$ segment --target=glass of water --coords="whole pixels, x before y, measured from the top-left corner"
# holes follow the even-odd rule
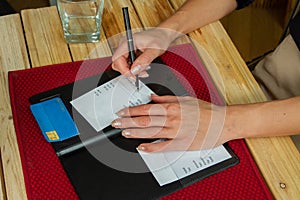
[[[57,5],[64,33],[64,36],[68,44],[69,43],[77,43],[98,42],[100,39],[100,33],[102,17],[103,10],[104,4],[104,0],[57,0]]]

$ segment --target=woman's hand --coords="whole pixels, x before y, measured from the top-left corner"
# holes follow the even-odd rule
[[[226,135],[227,128],[224,129],[226,108],[221,106],[217,106],[192,97],[160,96],[152,95],[152,100],[157,104],[149,104],[123,109],[117,113],[120,117],[112,122],[112,126],[124,129],[122,135],[127,138],[141,138],[156,139],[161,138],[166,140],[158,143],[143,143],[138,148],[144,151],[151,152],[173,150],[195,150],[211,148],[222,144],[226,142],[230,139],[228,134]]]
[[[113,55],[112,60],[113,61],[112,68],[117,71],[123,74],[129,73],[133,75],[139,75],[142,77],[147,75],[146,71],[151,62],[157,57],[163,54],[173,40],[182,35],[180,33],[173,31],[169,29],[159,28],[154,28],[146,31],[140,32],[133,35],[133,37],[135,48],[142,52],[136,59],[132,65],[133,66],[128,66],[128,46],[127,41],[124,37],[121,41],[119,46]]]

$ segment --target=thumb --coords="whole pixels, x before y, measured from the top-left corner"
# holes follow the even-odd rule
[[[147,48],[149,49],[145,49],[141,55],[139,55],[133,64],[132,67],[138,66],[138,65],[142,66],[146,66],[150,65],[153,60],[157,57],[161,55],[164,51],[159,49],[153,49]]]

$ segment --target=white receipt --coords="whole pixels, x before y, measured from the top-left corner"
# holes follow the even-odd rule
[[[144,161],[155,178],[159,184],[161,186],[165,185],[183,178],[217,164],[221,162],[229,159],[232,157],[222,144],[221,146],[215,148],[206,150],[192,151],[174,151],[154,153],[148,153],[138,150]]]
[[[86,93],[70,102],[72,105],[88,122],[97,132],[101,130],[110,125],[112,121],[118,117],[115,113],[124,108],[149,103],[151,100],[151,95],[154,92],[139,80],[139,92],[134,83],[129,79],[125,76],[121,75]]]

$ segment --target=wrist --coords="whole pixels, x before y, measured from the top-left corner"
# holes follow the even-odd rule
[[[177,39],[183,36],[184,34],[177,31],[171,28],[165,27],[159,25],[156,29],[159,33],[160,34],[160,38],[162,38],[170,44]]]
[[[269,103],[255,103],[257,104],[234,105],[227,107],[225,127],[226,127],[226,133],[227,139],[231,140],[236,139],[256,137],[262,135],[265,131],[265,125],[269,123],[265,116],[266,112],[265,108]]]
[[[252,113],[246,113],[250,110],[243,107],[246,107],[242,105],[231,105],[233,106],[228,106],[226,107],[226,111],[225,122],[223,131],[224,139],[227,141],[244,138],[248,137],[247,136],[247,134],[250,128],[253,124],[252,125],[251,119],[249,122],[249,118],[251,118]]]

